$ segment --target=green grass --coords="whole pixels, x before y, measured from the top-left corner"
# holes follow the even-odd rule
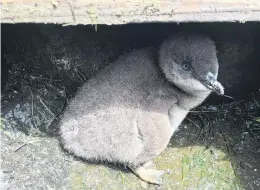
[[[240,185],[237,179],[231,163],[229,160],[225,159],[226,154],[220,150],[214,149],[207,150],[201,146],[193,146],[195,147],[175,148],[169,148],[156,160],[158,168],[163,169],[170,169],[172,174],[166,175],[164,181],[167,186],[178,189],[205,189],[211,185],[214,189],[222,189],[229,190],[241,189]]]

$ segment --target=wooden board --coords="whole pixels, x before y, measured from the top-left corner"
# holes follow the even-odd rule
[[[55,23],[67,25],[86,24],[105,24],[109,25],[114,24],[138,23],[149,22],[220,22],[227,21],[231,22],[236,21],[242,22],[251,21],[260,21],[260,0],[2,0],[1,5],[1,23]]]

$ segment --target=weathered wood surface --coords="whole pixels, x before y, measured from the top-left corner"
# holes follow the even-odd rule
[[[241,22],[252,21],[260,21],[260,0],[1,0],[1,23],[53,23],[73,25],[76,24],[119,24],[132,23],[155,22],[200,22],[237,21]]]

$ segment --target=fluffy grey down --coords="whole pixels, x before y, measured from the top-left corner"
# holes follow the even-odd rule
[[[223,94],[223,87],[217,82],[218,66],[215,44],[209,37],[196,35],[183,35],[179,34],[171,37],[162,43],[159,49],[146,48],[134,51],[121,56],[118,60],[111,64],[94,77],[87,81],[78,91],[76,95],[69,104],[61,118],[60,127],[60,133],[61,141],[65,149],[78,156],[88,160],[103,161],[118,163],[133,167],[137,167],[151,160],[160,154],[166,147],[171,137],[187,114],[189,110],[197,106],[202,103],[212,90]]]

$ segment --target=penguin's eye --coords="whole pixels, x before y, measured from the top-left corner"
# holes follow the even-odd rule
[[[184,61],[181,65],[181,69],[185,71],[189,71],[191,68],[190,62],[188,61]]]

